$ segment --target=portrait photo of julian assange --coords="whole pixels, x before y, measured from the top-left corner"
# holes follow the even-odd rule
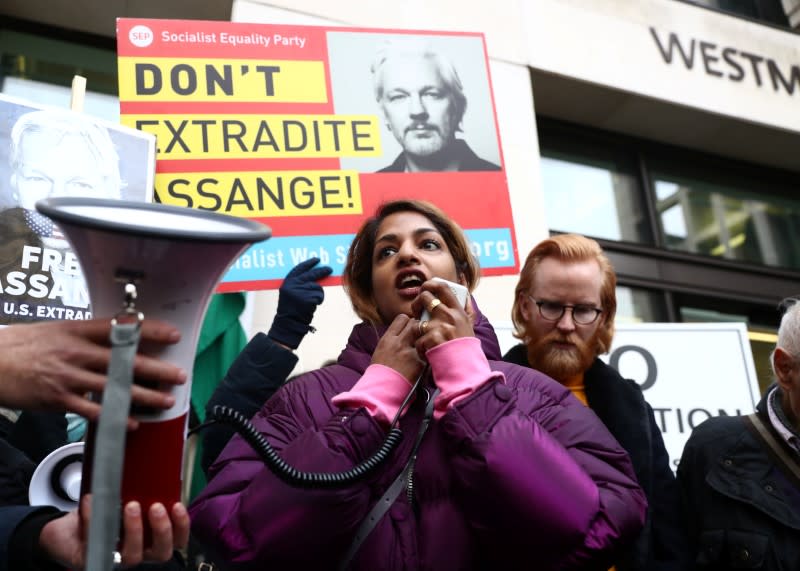
[[[333,95],[336,113],[365,114],[365,109],[376,115],[381,128],[382,156],[367,158],[342,158],[342,168],[351,168],[364,172],[396,173],[407,172],[499,171],[501,162],[484,49],[480,36],[456,35],[360,34],[332,31],[328,36]],[[365,89],[354,89],[355,85],[363,85]]]

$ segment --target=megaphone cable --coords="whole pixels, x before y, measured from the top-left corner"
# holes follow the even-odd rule
[[[312,488],[334,488],[344,486],[365,476],[379,466],[388,456],[402,438],[402,433],[400,429],[395,427],[390,430],[381,446],[374,455],[345,472],[333,473],[303,472],[293,467],[283,460],[267,440],[252,424],[248,419],[235,410],[224,406],[217,405],[211,410],[211,415],[215,421],[221,422],[232,425],[260,456],[269,469],[277,476],[285,482],[295,487]]]
[[[392,422],[388,433],[380,447],[373,455],[347,471],[334,473],[304,472],[293,467],[284,461],[260,431],[245,417],[234,409],[219,405],[213,407],[209,415],[209,420],[193,429],[192,433],[199,431],[214,422],[221,422],[233,426],[242,437],[259,455],[270,470],[278,477],[291,486],[312,489],[328,489],[346,486],[366,476],[382,464],[396,447],[402,438],[402,432],[397,426],[401,412],[407,407],[412,397],[416,392],[428,370],[427,365],[405,398]]]

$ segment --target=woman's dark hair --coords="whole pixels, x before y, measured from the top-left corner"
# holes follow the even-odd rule
[[[379,225],[390,215],[402,212],[414,212],[427,217],[443,238],[454,260],[457,273],[464,281],[470,292],[476,287],[480,276],[479,267],[469,248],[468,242],[462,229],[439,208],[428,202],[416,200],[395,200],[379,205],[375,215],[366,220],[357,233],[350,246],[342,278],[355,312],[362,319],[374,324],[382,323],[373,295],[372,284],[373,253]]]

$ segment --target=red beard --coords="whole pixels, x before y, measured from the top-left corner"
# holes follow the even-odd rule
[[[590,338],[589,342],[585,342],[576,335],[569,335],[565,336],[556,330],[540,339],[533,340],[527,345],[528,360],[531,366],[562,383],[569,379],[586,371],[591,365],[596,355],[597,339],[597,332]],[[570,347],[557,347],[556,343],[571,343]]]

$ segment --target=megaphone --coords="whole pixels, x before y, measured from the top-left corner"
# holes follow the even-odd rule
[[[132,414],[139,422],[138,429],[127,434],[122,472],[121,504],[134,500],[140,502],[144,513],[156,501],[169,507],[180,500],[182,458],[189,413],[192,369],[203,317],[215,289],[227,268],[250,244],[268,239],[271,235],[269,228],[255,221],[183,207],[116,200],[57,196],[37,202],[36,208],[55,222],[70,243],[80,263],[88,288],[93,316],[110,318],[119,312],[123,299],[123,284],[136,284],[136,308],[144,317],[169,322],[182,331],[179,343],[148,350],[150,354],[185,370],[189,376],[187,383],[169,389],[175,398],[175,405],[164,411],[133,410]],[[90,423],[87,437],[81,494],[90,491],[94,433]]]
[[[33,506],[46,505],[55,507],[63,511],[69,511],[77,507],[80,495],[82,475],[82,466],[84,455],[84,442],[74,442],[61,447],[48,454],[37,466],[32,476],[29,488],[29,503]]]

